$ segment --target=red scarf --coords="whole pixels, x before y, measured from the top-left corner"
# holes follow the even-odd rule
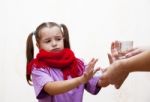
[[[83,66],[83,62],[75,57],[73,52],[69,49],[65,48],[65,49],[59,52],[49,52],[42,50],[40,50],[35,59],[32,60],[27,66],[27,72],[30,76],[33,67],[38,68],[56,68],[61,69],[61,70],[63,73],[64,79],[67,79],[67,76],[70,75],[74,78],[75,77],[76,77],[80,76],[83,72],[83,68],[80,66]]]

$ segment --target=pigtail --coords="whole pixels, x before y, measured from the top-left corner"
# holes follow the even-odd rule
[[[30,74],[28,74],[27,70],[27,66],[30,61],[34,58],[34,49],[32,37],[34,33],[30,33],[27,39],[26,46],[26,57],[27,61],[26,66],[26,79],[29,85],[33,85],[31,83],[31,78]]]
[[[61,24],[59,25],[62,27],[62,31],[64,35],[64,47],[66,48],[70,48],[69,33],[68,30],[66,26],[67,25]]]

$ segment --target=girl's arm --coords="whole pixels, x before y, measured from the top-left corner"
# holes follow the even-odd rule
[[[85,84],[90,78],[91,80],[91,77],[100,69],[98,68],[94,70],[94,67],[97,61],[97,59],[92,59],[89,63],[87,67],[87,69],[82,76],[67,80],[60,81],[50,82],[46,83],[44,86],[44,91],[48,93],[50,95],[54,95],[67,92],[68,91],[72,89],[77,87],[78,86],[82,84]]]
[[[84,80],[83,76],[80,77],[77,77],[72,79],[66,80],[61,81],[49,82],[44,85],[44,88],[45,92],[46,92],[50,95],[54,95],[66,92],[74,88],[75,88],[81,84],[85,84],[81,81]]]

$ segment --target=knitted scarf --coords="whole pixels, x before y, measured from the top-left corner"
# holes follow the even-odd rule
[[[81,75],[82,73],[83,75],[83,65],[84,65],[82,61],[79,59],[75,57],[74,52],[67,48],[64,49],[62,51],[58,52],[48,52],[44,50],[41,49],[37,55],[35,59],[31,60],[29,64],[28,62],[27,69],[27,74],[30,75],[32,71],[32,69],[33,67],[38,68],[57,68],[61,70],[63,74],[65,81],[69,75],[74,78],[75,77],[77,77]]]

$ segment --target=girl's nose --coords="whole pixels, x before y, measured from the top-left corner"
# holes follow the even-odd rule
[[[56,46],[57,44],[55,40],[52,41],[52,46]]]

